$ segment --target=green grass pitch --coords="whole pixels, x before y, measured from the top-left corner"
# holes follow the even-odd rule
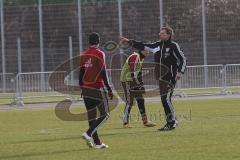
[[[121,119],[123,108],[122,104],[112,112],[110,118],[99,131],[102,141],[111,147],[104,150],[88,149],[81,137],[81,135],[87,127],[87,122],[68,122],[59,120],[55,115],[53,108],[0,111],[0,160],[6,159],[17,160],[112,160],[206,160],[240,160],[239,150],[240,146],[240,99],[218,99],[214,100],[180,100],[174,102],[177,114],[179,117],[180,122],[178,127],[175,131],[163,133],[157,131],[157,128],[162,126],[164,122],[162,115],[163,111],[159,102],[146,104],[148,114],[151,115],[151,119],[157,123],[159,127],[149,128],[143,127],[141,122],[136,115],[138,111],[136,106],[133,107],[132,125],[132,129],[122,129]],[[73,108],[71,112],[78,113],[84,110],[77,108]]]

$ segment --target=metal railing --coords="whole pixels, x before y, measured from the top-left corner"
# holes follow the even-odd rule
[[[225,75],[226,73],[225,78],[225,86],[226,88],[231,87],[240,87],[240,64],[227,64],[225,67]]]
[[[186,69],[185,73],[182,78],[181,78],[177,84],[176,88],[181,89],[194,89],[213,88],[219,88],[223,87],[224,73],[224,66],[222,65],[201,65],[197,66],[188,66]]]
[[[200,94],[203,95],[208,94],[206,95],[213,94],[226,94],[227,92],[225,88],[225,66],[223,65],[200,65],[196,66],[188,66],[182,78],[177,82],[176,87],[177,95],[181,96],[196,95]]]
[[[235,88],[233,89],[239,88],[236,92],[240,92],[240,64],[232,64],[224,65],[218,64],[220,65],[204,65],[192,66],[188,66],[182,78],[177,82],[176,87],[176,95],[183,96],[191,95],[206,94],[230,94],[235,91],[229,88]],[[147,75],[143,76],[143,80],[145,85],[145,89],[149,89],[158,87],[158,83],[155,79],[155,75],[154,68],[144,68],[143,71],[143,75],[145,71]],[[115,69],[113,70],[109,70],[108,74],[109,73],[112,84],[113,83],[116,90],[121,90],[121,86],[119,81],[120,77],[121,69]]]
[[[231,89],[237,89],[240,93],[240,64],[229,64],[227,65],[208,65],[192,66],[188,66],[182,78],[177,82],[176,89],[176,93],[181,95],[198,94],[194,92],[190,93],[187,91],[200,90],[207,89],[210,94],[214,94],[218,93],[223,94],[229,94],[235,91]],[[38,98],[61,97],[69,98],[72,95],[67,95],[62,93],[58,93],[50,87],[49,82],[49,77],[54,72],[34,72],[30,73],[21,73],[16,75],[16,78],[14,74],[6,74],[5,77],[7,77],[7,86],[4,92],[1,85],[1,93],[0,98],[8,98],[3,96],[8,93],[12,95],[15,93],[15,102],[19,104],[24,105],[23,103],[24,99]],[[65,72],[54,73],[55,79],[54,85],[56,85],[55,88],[61,87],[62,83],[57,82],[64,79],[64,84],[74,86],[78,86],[78,71],[70,73],[68,76]],[[143,68],[143,80],[146,86],[146,89],[151,89],[151,87],[158,87],[158,83],[155,79],[155,75],[154,68]],[[107,71],[111,82],[117,91],[121,90],[120,77],[121,69],[113,69]],[[40,77],[44,77],[44,82],[43,84]],[[0,73],[0,84],[2,84],[1,77]],[[218,92],[211,90],[212,89],[217,89]],[[12,99],[14,96],[10,96]]]
[[[15,79],[15,75],[12,73],[8,73],[4,74],[4,75],[0,73],[0,93],[6,93],[15,91],[14,85],[15,83],[14,84]],[[6,87],[4,90],[3,81],[3,77],[7,78],[6,79]]]
[[[69,96],[62,93],[60,93],[56,91],[52,88],[50,87],[49,80],[50,77],[53,72],[32,72],[28,73],[21,73],[17,74],[16,78],[16,96],[14,102],[16,104],[20,105],[24,105],[23,100],[26,99],[33,98],[38,99],[36,98],[41,98],[60,97],[69,97]],[[64,79],[64,83],[69,83],[69,76],[66,76],[66,72],[54,72],[55,80],[54,85],[55,89],[63,86],[57,85],[60,84],[60,80]],[[44,80],[42,80],[42,77],[44,77]]]
[[[11,102],[13,98],[14,100],[16,89],[15,91],[16,87],[15,76],[13,73],[8,73],[4,74],[0,74],[0,104],[12,103]],[[5,77],[5,84],[4,84],[3,80]]]

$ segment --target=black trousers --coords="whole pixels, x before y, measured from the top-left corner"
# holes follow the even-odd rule
[[[172,97],[175,86],[176,81],[169,78],[170,79],[165,79],[159,80],[159,85],[161,100],[165,113],[167,123],[175,123],[176,121],[176,117],[175,110],[172,103]]]
[[[100,143],[100,140],[98,136],[97,129],[103,125],[109,117],[109,108],[107,96],[106,92],[104,89],[104,88],[97,89],[83,88],[82,93],[84,101],[88,114],[88,118],[89,128],[87,131],[88,134],[92,136],[95,143],[96,144]]]
[[[137,85],[133,84],[135,83],[130,81],[128,82],[122,82],[123,92],[124,90],[125,104],[124,114],[123,123],[125,124],[129,123],[129,118],[132,106],[133,106],[134,100],[135,98],[136,100],[138,105],[139,111],[143,120],[143,121],[147,121],[146,116],[145,105],[143,96],[143,92],[138,90],[134,90],[131,88],[133,88]]]

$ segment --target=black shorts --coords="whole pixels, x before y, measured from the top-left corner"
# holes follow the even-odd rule
[[[88,115],[93,118],[96,118],[100,116],[104,116],[109,114],[109,106],[107,96],[107,94],[104,88],[95,89],[93,88],[83,88],[82,91],[82,93],[85,105],[88,112]],[[97,109],[99,112],[98,111],[96,116],[96,113]]]

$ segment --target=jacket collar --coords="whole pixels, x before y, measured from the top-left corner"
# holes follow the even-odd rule
[[[97,45],[91,45],[90,48],[99,48],[99,46]]]
[[[170,39],[166,41],[162,41],[162,40],[159,42],[167,44],[171,43],[171,39]]]

